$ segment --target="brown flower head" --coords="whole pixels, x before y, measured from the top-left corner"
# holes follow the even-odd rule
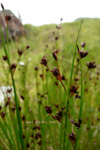
[[[42,65],[47,66],[47,60],[45,56],[41,59],[41,64],[44,64]]]
[[[70,92],[72,96],[73,95],[76,93],[78,93],[78,91],[77,91],[79,87],[73,86],[70,88]]]
[[[80,99],[81,97],[81,95],[80,97],[77,93],[74,98],[76,99]]]
[[[0,104],[0,109],[1,111],[2,107]]]
[[[50,106],[45,106],[45,108],[46,112],[50,115],[52,112],[52,110]]]
[[[74,122],[74,120],[71,120],[71,123],[75,125],[77,128],[78,130],[80,128],[82,121],[83,120],[79,119],[78,122]]]
[[[61,29],[61,25],[57,25],[56,28],[57,29]]]
[[[62,79],[59,71],[55,66],[51,71],[56,78],[61,81],[62,81]]]
[[[8,100],[5,104],[6,108],[9,104],[9,101]]]
[[[27,142],[26,147],[29,148],[30,146],[29,142],[28,144]]]
[[[33,126],[33,130],[40,130],[40,126],[35,126],[34,128]]]
[[[11,65],[11,70],[16,69],[16,64],[14,63],[12,64]]]
[[[85,42],[81,42],[82,49],[83,48],[84,48],[86,44]]]
[[[7,93],[11,93],[12,89],[12,88],[8,89],[7,88]]]
[[[52,54],[55,60],[57,61],[57,56],[55,52],[52,53]]]
[[[15,112],[15,106],[12,107],[12,112]]]
[[[38,71],[38,67],[35,67],[34,70],[37,71]]]
[[[23,51],[18,49],[17,51],[20,57],[23,53]]]
[[[6,114],[7,113],[3,112],[1,114],[2,119],[4,120]]]
[[[41,134],[40,133],[36,133],[35,139],[37,139],[41,138]]]
[[[30,47],[31,46],[26,46],[26,49],[29,49]]]
[[[24,116],[23,114],[22,119],[24,122],[26,118],[25,119],[25,115]]]
[[[72,132],[73,133],[69,134],[69,139],[72,144],[72,146],[75,142],[76,138],[76,134]]]
[[[1,7],[3,11],[4,9],[4,7],[2,3],[1,2]]]
[[[54,115],[52,116],[56,121],[57,119],[60,123],[61,121],[63,113],[63,110],[62,109],[56,114],[58,115]]]
[[[3,56],[3,60],[6,61],[8,60],[7,56]]]
[[[18,109],[20,110],[18,111],[21,111],[22,107],[20,105]]]
[[[42,74],[38,75],[40,76],[43,81],[44,79],[44,75]]]
[[[20,97],[23,101],[24,100],[24,96],[22,95],[20,95]]]
[[[87,51],[79,50],[79,46],[77,44],[77,49],[81,59],[82,58],[83,58],[87,56],[88,54],[88,52]]]
[[[65,80],[65,76],[63,74],[61,78],[63,79],[61,80]]]
[[[88,52],[86,51],[80,50],[79,53],[81,58],[83,58],[87,56],[88,54]]]
[[[56,42],[59,38],[57,35],[55,38]]]
[[[96,66],[95,62],[87,62],[86,64],[88,68],[88,69],[92,69],[96,68]]]
[[[12,20],[13,16],[14,15],[5,15],[5,18],[7,25],[9,21]]]

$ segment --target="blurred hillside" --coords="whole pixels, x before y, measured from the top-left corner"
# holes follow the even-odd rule
[[[36,52],[42,52],[44,49],[46,44],[48,45],[51,50],[54,45],[55,41],[55,38],[53,37],[58,36],[59,36],[58,43],[58,48],[61,48],[62,50],[66,50],[67,54],[68,57],[72,55],[73,49],[74,48],[77,35],[79,27],[81,20],[82,19],[79,19],[74,22],[70,23],[66,23],[62,24],[62,29],[58,31],[55,24],[47,25],[45,25],[37,27],[30,25],[26,25],[24,26],[27,32],[27,41],[30,45],[32,44],[34,48],[34,52],[36,49]],[[96,56],[99,56],[100,46],[100,19],[84,19],[83,22],[82,28],[80,33],[79,42],[78,42],[80,45],[81,41],[87,42],[86,43],[86,50],[88,50],[92,58],[95,59],[96,57],[96,61],[99,62],[100,58]],[[53,32],[55,32],[55,36],[54,33]]]

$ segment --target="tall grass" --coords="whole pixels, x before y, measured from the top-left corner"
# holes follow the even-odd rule
[[[99,137],[95,136],[99,134],[99,129],[95,130],[94,122],[91,122],[91,115],[89,111],[91,112],[94,118],[98,116],[98,122],[100,113],[93,112],[99,104],[99,102],[89,102],[90,99],[92,99],[91,90],[93,90],[93,86],[88,85],[92,82],[88,77],[91,69],[97,68],[94,62],[88,62],[85,68],[84,61],[87,57],[88,53],[85,49],[85,43],[79,43],[80,36],[83,19],[80,23],[80,26],[77,32],[76,40],[74,49],[72,53],[71,61],[66,63],[66,58],[67,54],[63,52],[62,47],[62,43],[60,46],[60,38],[62,38],[62,24],[58,25],[52,35],[53,42],[50,46],[46,45],[45,49],[42,54],[39,58],[40,63],[34,64],[29,58],[30,54],[32,50],[31,47],[26,45],[23,49],[16,50],[16,59],[13,64],[12,53],[10,47],[8,29],[9,20],[6,20],[7,26],[7,42],[5,42],[4,36],[0,25],[0,32],[2,44],[3,52],[3,63],[6,64],[6,70],[8,70],[8,75],[7,84],[9,83],[12,87],[12,97],[7,96],[11,93],[11,89],[6,90],[6,97],[4,103],[0,107],[0,147],[1,150],[9,150],[13,149],[18,150],[32,149],[39,150],[67,150],[65,149],[71,150],[84,149],[86,145],[89,150],[89,144],[93,143],[91,150],[94,148],[98,149],[99,145]],[[93,78],[97,77],[96,78],[98,82],[99,74],[98,72],[96,77],[95,73]],[[20,65],[21,58],[24,62],[22,66]],[[95,99],[98,99],[98,93],[96,93]],[[96,145],[95,147],[94,138],[96,137]],[[89,141],[91,137],[91,141],[88,145],[87,139]],[[32,73],[33,78],[30,79]],[[95,124],[100,124],[96,122]],[[88,102],[85,100],[88,99]]]

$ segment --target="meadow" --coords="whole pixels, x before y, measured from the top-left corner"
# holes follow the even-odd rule
[[[99,54],[100,48],[100,38],[99,40],[100,32],[99,28],[100,26],[100,19],[79,19],[71,23],[62,23],[62,18],[59,25],[54,24],[37,27],[30,25],[24,25],[26,33],[25,36],[15,41],[5,42],[1,28],[0,29],[1,40],[0,53],[0,86],[11,86],[7,89],[4,101],[0,105],[0,150],[53,150],[100,150],[100,99],[99,95],[100,91],[99,87],[100,79],[100,64],[99,66],[100,58]]]

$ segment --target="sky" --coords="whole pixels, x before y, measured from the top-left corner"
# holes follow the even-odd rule
[[[10,9],[18,18],[18,11],[20,14],[22,19],[22,23],[25,24],[31,24],[35,26],[38,26],[46,24],[50,24],[54,23],[59,24],[60,22],[60,18],[63,18],[63,22],[72,22],[77,19],[80,18],[88,18],[86,17],[93,18],[100,18],[100,0],[0,0],[0,4],[1,3],[4,5],[5,9]]]

